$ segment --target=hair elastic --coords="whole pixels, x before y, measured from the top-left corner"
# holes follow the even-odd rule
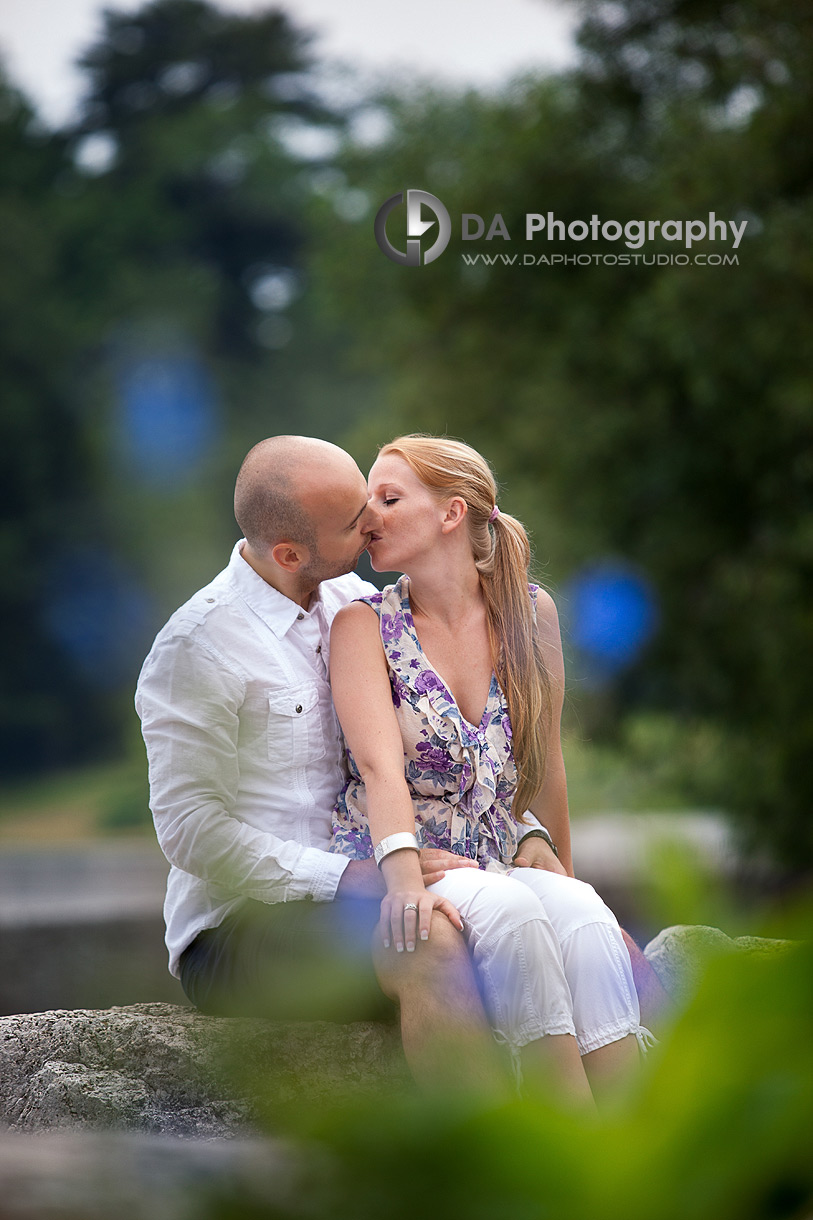
[[[493,523],[499,515],[500,511],[496,503],[489,516],[488,521],[489,523]]]

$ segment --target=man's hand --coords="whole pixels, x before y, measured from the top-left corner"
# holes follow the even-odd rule
[[[442,849],[434,848],[422,848],[419,854],[424,884],[428,886],[444,877],[446,872],[452,869],[463,868],[478,868],[477,861]]]
[[[515,867],[532,867],[568,876],[567,871],[553,851],[547,841],[537,836],[527,838],[522,844],[519,851],[513,862]]]

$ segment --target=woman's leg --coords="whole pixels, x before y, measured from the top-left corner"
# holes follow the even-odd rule
[[[536,895],[548,915],[561,947],[564,969],[572,996],[575,1029],[583,1064],[594,1092],[600,1093],[633,1076],[640,1063],[639,1040],[642,1036],[639,1007],[628,950],[615,917],[591,886],[568,877],[537,869],[515,869],[510,876]]]
[[[508,1045],[529,1090],[548,1097],[554,1094],[567,1103],[590,1104],[591,1097],[576,1041],[571,998],[557,936],[540,902],[528,889],[514,884],[507,876],[475,870],[453,870],[429,889],[449,898],[459,910],[465,926],[464,930],[483,991],[484,1002],[498,1040]]]

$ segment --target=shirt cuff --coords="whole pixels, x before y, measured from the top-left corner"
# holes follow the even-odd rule
[[[302,853],[292,876],[286,900],[298,900],[308,898],[320,902],[334,901],[340,879],[349,862],[349,857],[315,848],[305,848]]]

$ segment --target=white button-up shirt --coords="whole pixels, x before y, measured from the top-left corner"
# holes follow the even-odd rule
[[[332,900],[348,859],[327,852],[334,801],[346,778],[341,732],[332,704],[328,676],[329,629],[340,606],[376,590],[353,573],[322,583],[307,612],[266,583],[241,556],[242,541],[236,545],[227,568],[176,612],[157,637],[141,671],[135,700],[148,753],[151,806],[159,842],[171,866],[164,910],[171,971],[177,975],[180,953],[203,929],[217,926],[246,897],[269,903],[299,899]]]

